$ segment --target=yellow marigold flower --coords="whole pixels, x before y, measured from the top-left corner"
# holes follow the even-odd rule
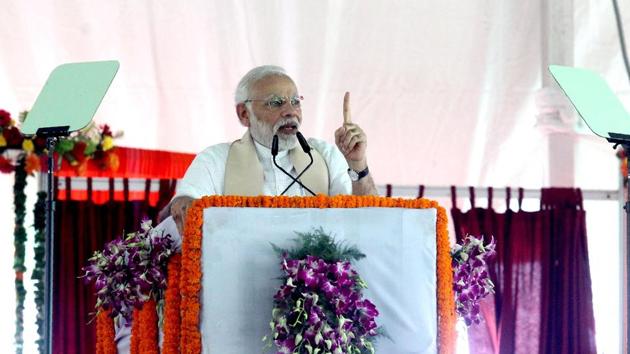
[[[3,147],[7,145],[7,144],[6,140],[2,134],[1,132],[0,134],[0,147]]]
[[[34,149],[34,145],[31,139],[24,139],[22,145],[22,149],[27,152],[32,152]]]
[[[106,151],[112,149],[114,146],[113,138],[110,136],[105,136],[103,139],[102,145],[103,151]]]

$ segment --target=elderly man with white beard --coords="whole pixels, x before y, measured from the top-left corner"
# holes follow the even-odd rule
[[[240,123],[249,129],[242,138],[233,142],[210,146],[196,156],[178,186],[176,194],[162,216],[171,213],[181,233],[187,209],[194,199],[207,195],[240,195],[245,196],[268,195],[279,195],[291,184],[285,195],[296,196],[311,195],[302,186],[296,183],[273,165],[271,148],[274,134],[278,135],[278,153],[276,158],[277,164],[296,178],[310,161],[298,143],[296,135],[302,122],[301,97],[294,82],[280,66],[260,66],[251,70],[240,80],[235,93],[236,112]],[[349,95],[347,91],[343,101],[343,123],[334,133],[336,147],[319,139],[308,139],[314,160],[313,165],[299,178],[303,185],[318,194],[333,195],[345,194],[364,195],[376,195],[377,191],[367,164],[367,137],[359,126],[351,121]]]

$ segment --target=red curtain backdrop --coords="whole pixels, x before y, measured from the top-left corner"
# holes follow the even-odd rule
[[[453,207],[451,211],[457,239],[461,240],[468,234],[494,236],[497,242],[497,257],[489,264],[491,278],[495,285],[495,295],[485,298],[480,308],[485,320],[482,324],[469,328],[470,353],[542,353],[565,354],[596,353],[595,336],[585,218],[580,189],[542,189],[540,212],[527,212],[520,210],[523,189],[519,190],[519,210],[500,213],[492,209],[492,188],[489,189],[488,208],[475,206],[474,189],[470,189],[471,209],[463,213],[456,205],[455,189],[452,188]],[[508,188],[508,202],[511,196]]]
[[[157,203],[150,203],[148,194],[144,199],[130,200],[127,179],[123,180],[122,200],[115,198],[113,186],[108,192],[110,199],[102,204],[93,202],[91,186],[92,181],[90,177],[88,181],[87,200],[63,200],[57,202],[55,218],[55,236],[54,293],[55,302],[53,308],[53,353],[95,353],[95,322],[90,323],[94,309],[95,300],[93,286],[83,284],[83,280],[78,278],[81,274],[81,268],[86,265],[95,250],[101,250],[104,244],[123,233],[138,230],[142,217],[149,217],[155,221],[158,211],[172,198],[174,181],[163,181],[160,185],[162,186]],[[71,190],[72,186],[70,178],[66,178],[66,187]]]

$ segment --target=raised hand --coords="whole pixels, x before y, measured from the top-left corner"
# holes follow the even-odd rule
[[[363,170],[367,165],[366,157],[367,143],[367,137],[361,128],[356,124],[352,122],[350,106],[350,93],[346,92],[344,96],[343,105],[343,125],[335,131],[335,143],[346,159],[350,167],[356,171]]]

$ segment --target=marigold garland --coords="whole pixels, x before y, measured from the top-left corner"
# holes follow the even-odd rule
[[[115,334],[114,324],[111,318],[111,313],[108,309],[98,314],[96,320],[96,332],[97,336],[96,349],[96,354],[117,354],[117,348],[114,340]]]
[[[156,301],[152,299],[144,303],[139,311],[140,323],[140,339],[138,348],[140,353],[145,354],[159,354],[158,331],[158,321],[156,305]]]
[[[181,254],[176,254],[171,257],[169,261],[167,273],[168,281],[167,289],[165,293],[164,320],[164,340],[161,353],[165,354],[172,353],[179,353],[180,337],[180,304],[181,298],[179,285],[180,281]],[[153,304],[145,303],[142,309],[134,309],[132,323],[130,353],[135,354],[144,353],[153,349],[157,350],[158,346],[157,341],[152,339],[150,343],[146,343],[146,338],[157,338],[157,320],[155,308],[155,303],[152,299]]]
[[[210,207],[254,207],[277,208],[350,208],[373,207],[391,207],[420,209],[435,208],[437,212],[436,230],[437,261],[436,268],[437,275],[438,347],[439,353],[444,354],[454,353],[456,336],[455,329],[456,322],[454,296],[452,286],[453,277],[451,263],[446,211],[437,202],[425,199],[410,199],[388,198],[373,196],[340,196],[328,197],[320,195],[313,197],[271,197],[267,196],[251,197],[229,196],[208,196],[195,201],[188,211],[184,232],[182,250],[180,286],[181,292],[181,353],[201,353],[201,335],[199,331],[201,276],[201,248],[203,216],[203,209]]]
[[[140,310],[138,308],[134,308],[132,316],[132,325],[130,343],[130,354],[140,354],[139,348],[139,344],[141,340]]]
[[[176,254],[170,258],[167,272],[168,280],[167,289],[165,295],[164,318],[164,339],[162,349],[162,354],[179,354],[181,317],[180,315],[181,301],[180,286],[181,254]]]
[[[132,327],[130,350],[130,354],[159,354],[158,331],[158,321],[156,305],[156,301],[151,299],[143,303],[141,309],[134,309],[132,320],[134,324]]]
[[[201,226],[203,222],[202,216],[202,212],[205,207],[202,200],[196,200],[188,211],[182,245],[182,252],[180,286],[181,300],[181,321],[180,348],[182,353],[201,353],[201,336],[199,330],[200,301],[199,296],[201,288]]]

